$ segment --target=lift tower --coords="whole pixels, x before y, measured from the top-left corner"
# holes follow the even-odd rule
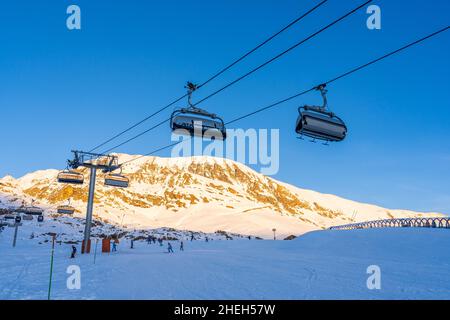
[[[85,227],[84,234],[84,246],[82,251],[86,253],[88,252],[88,246],[90,235],[92,220],[95,190],[96,176],[98,168],[105,173],[111,172],[120,168],[118,161],[118,157],[114,155],[101,154],[72,150],[74,155],[73,160],[68,160],[68,167],[75,169],[82,167],[90,168],[90,175],[89,192],[87,206]]]

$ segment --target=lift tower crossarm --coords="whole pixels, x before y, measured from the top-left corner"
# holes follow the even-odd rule
[[[69,166],[75,169],[78,167],[83,166],[83,167],[100,169],[106,171],[113,171],[119,168],[120,166],[118,162],[118,158],[116,155],[104,154],[100,154],[94,153],[75,150],[71,150],[74,155],[74,160],[68,160]]]

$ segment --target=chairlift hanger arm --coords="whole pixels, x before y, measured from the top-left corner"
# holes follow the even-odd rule
[[[328,91],[328,90],[324,88],[326,88],[326,84],[322,84],[318,86],[317,86],[316,90],[320,91],[321,95],[323,99],[323,104],[322,108],[324,111],[327,110],[328,104],[326,95]]]
[[[194,108],[193,104],[192,103],[192,93],[198,89],[198,85],[195,84],[189,81],[188,81],[186,85],[185,86],[186,89],[188,89],[187,93],[188,101],[189,108]]]

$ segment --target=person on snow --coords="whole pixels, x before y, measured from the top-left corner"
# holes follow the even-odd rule
[[[195,240],[194,239],[194,235],[192,233],[191,235],[191,241]]]
[[[117,246],[116,241],[117,240],[113,241],[112,246],[112,252],[116,252],[117,250]]]
[[[73,244],[72,246],[72,250],[70,258],[72,259],[75,258],[75,257],[77,250],[75,246]]]
[[[209,241],[208,237],[206,237],[205,240],[207,243]]]
[[[131,239],[131,249],[134,249],[134,241],[135,240]]]
[[[172,246],[170,242],[168,242],[168,253],[173,253],[173,250]]]
[[[161,247],[162,245],[163,247],[163,241],[160,237],[158,240],[158,241]]]
[[[180,246],[180,251],[184,251],[184,245],[183,241],[181,241]]]
[[[147,244],[151,244],[152,240],[152,237],[149,235],[147,238]]]

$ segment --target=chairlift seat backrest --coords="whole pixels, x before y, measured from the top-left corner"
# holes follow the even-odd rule
[[[337,116],[330,112],[323,111],[318,108],[316,109],[310,107],[308,108],[299,108],[299,114],[296,125],[296,131],[298,134],[307,136],[315,139],[335,142],[344,140],[347,133],[347,128],[344,122]]]
[[[62,183],[79,184],[83,184],[84,182],[84,175],[78,172],[70,170],[71,171],[63,171],[59,173],[57,178],[58,182]]]
[[[41,215],[43,214],[43,210],[41,208],[35,207],[24,207],[17,210],[18,212],[30,215]]]
[[[33,216],[31,215],[26,214],[23,216],[23,220],[28,221],[33,220]]]
[[[74,213],[75,212],[75,208],[71,206],[67,205],[61,205],[63,206],[58,206],[57,211],[58,214],[69,214],[69,215]]]
[[[171,127],[172,131],[180,130],[179,132],[184,133],[181,130],[185,130],[192,136],[213,137],[222,140],[226,139],[226,131],[225,126],[223,120],[215,115],[204,112],[187,111],[186,109],[182,109],[173,113],[171,119]]]
[[[126,188],[129,186],[129,179],[126,177],[122,175],[118,174],[106,174],[104,180],[104,184],[107,186],[117,187]]]

